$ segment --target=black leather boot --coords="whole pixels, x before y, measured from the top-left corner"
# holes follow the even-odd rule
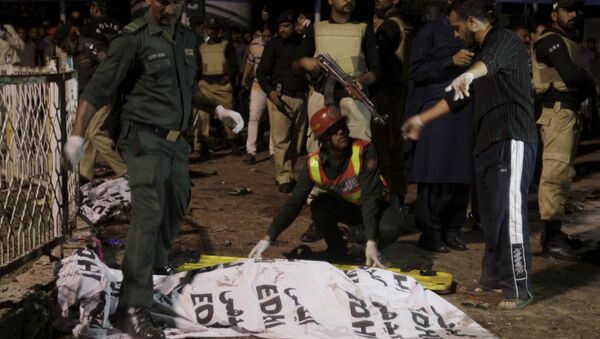
[[[567,235],[561,231],[562,221],[558,220],[550,220],[548,221],[544,221],[544,227],[541,238],[542,246],[542,256],[550,256],[562,260],[578,260],[578,255],[570,248]]]
[[[153,323],[150,315],[146,309],[142,307],[129,307],[126,311],[116,315],[116,320],[115,327],[128,334],[135,339],[162,339],[166,338],[163,332],[155,327]]]
[[[450,251],[446,245],[441,239],[441,237],[437,234],[432,234],[427,232],[423,232],[419,238],[418,242],[418,246],[423,249],[434,252],[443,253],[449,253]]]

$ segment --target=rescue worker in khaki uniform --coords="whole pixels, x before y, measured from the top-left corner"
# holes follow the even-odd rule
[[[168,273],[167,262],[171,243],[184,219],[190,196],[190,180],[188,172],[188,156],[191,148],[182,135],[190,125],[192,104],[208,111],[215,110],[218,118],[227,123],[238,133],[243,127],[243,119],[239,114],[215,105],[199,92],[196,82],[197,62],[195,52],[196,36],[192,30],[177,21],[182,11],[182,1],[172,0],[149,0],[149,9],[144,16],[126,26],[123,34],[114,40],[109,48],[106,59],[100,65],[81,96],[72,132],[64,148],[64,156],[71,166],[77,165],[82,153],[84,132],[93,114],[118,92],[123,99],[121,114],[122,127],[118,145],[119,150],[128,166],[133,209],[132,218],[128,233],[123,264],[123,277],[114,325],[134,338],[165,338],[163,332],[154,327],[148,311],[153,302],[153,284],[152,275]]]
[[[91,20],[82,26],[77,49],[79,53],[75,59],[75,67],[78,73],[78,79],[79,89],[81,94],[101,62],[105,58],[109,43],[121,33],[121,26],[112,19],[104,15],[106,8],[104,1],[93,1],[90,6]],[[80,164],[80,173],[83,182],[93,180],[96,160],[98,154],[111,168],[118,178],[127,172],[127,168],[123,160],[113,147],[113,142],[105,129],[105,124],[110,115],[111,107],[110,104],[103,107],[94,115],[87,128],[83,154]]]
[[[587,97],[595,94],[595,85],[591,77],[579,64],[579,46],[569,38],[581,17],[582,3],[578,0],[561,0],[553,2],[552,25],[533,46],[532,59],[533,84],[543,106],[542,114],[536,123],[540,126],[543,145],[542,166],[538,199],[541,217],[544,224],[542,235],[543,254],[564,259],[575,259],[576,255],[569,246],[569,238],[560,230],[564,219],[564,205],[568,197],[572,180],[575,174],[573,166],[581,128],[581,119],[578,113],[581,102]]]
[[[327,0],[331,6],[331,15],[329,20],[319,22],[307,29],[302,42],[297,51],[296,60],[293,66],[294,72],[307,73],[311,79],[319,79],[322,74],[320,63],[316,57],[321,52],[328,52],[345,72],[355,78],[356,82],[365,90],[367,85],[374,85],[381,75],[381,67],[377,49],[377,42],[373,30],[367,29],[367,24],[350,21],[355,4],[354,0]],[[366,106],[359,101],[352,98],[347,90],[337,83],[333,93],[333,103],[340,108],[341,114],[348,117],[348,126],[351,137],[371,141],[371,116]],[[316,112],[325,105],[324,91],[326,81],[323,79],[314,84],[314,89],[310,92],[307,105],[308,119]],[[309,228],[302,236],[303,241],[310,242],[321,239],[313,223]],[[314,152],[318,148],[315,137],[309,127],[307,145],[308,152]],[[312,195],[316,195],[319,191],[315,191]]]
[[[202,74],[199,84],[200,89],[205,96],[216,103],[228,109],[232,109],[233,105],[233,84],[239,71],[239,66],[235,49],[231,43],[219,37],[219,30],[220,26],[217,20],[213,18],[208,22],[207,29],[209,40],[199,46],[199,64],[202,68]],[[208,141],[210,124],[210,113],[203,111],[199,111],[199,121],[196,139],[202,141]],[[230,129],[225,126],[225,131],[234,155],[241,155],[240,151],[237,145],[237,137]]]
[[[347,245],[338,226],[339,222],[349,225],[360,225],[364,229],[366,266],[384,267],[378,250],[395,241],[399,234],[400,228],[404,221],[402,209],[397,199],[387,194],[384,183],[380,173],[375,149],[368,141],[350,138],[346,117],[341,115],[338,109],[333,106],[328,106],[314,113],[310,121],[310,126],[320,145],[319,149],[309,156],[291,196],[273,220],[266,234],[250,252],[249,257],[260,258],[269,246],[283,231],[289,227],[300,212],[313,187],[320,187],[328,193],[319,194],[310,205],[312,219],[323,234],[327,245],[327,259],[334,262],[344,261],[347,257]]]

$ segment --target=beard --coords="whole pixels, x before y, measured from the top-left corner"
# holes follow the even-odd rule
[[[470,31],[467,31],[463,42],[466,47],[471,48],[469,47],[474,47],[476,44],[475,37],[475,33]]]
[[[563,20],[559,19],[557,22],[558,24],[564,31],[569,32],[573,31],[576,27],[577,25],[577,21],[575,20]]]

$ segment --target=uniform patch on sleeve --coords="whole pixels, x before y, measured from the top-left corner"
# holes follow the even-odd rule
[[[192,56],[194,55],[194,50],[192,49],[184,49],[184,51],[185,55]]]

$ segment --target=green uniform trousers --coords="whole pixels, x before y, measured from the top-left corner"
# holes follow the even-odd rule
[[[181,137],[175,142],[168,141],[148,132],[129,133],[125,131],[119,147],[129,169],[133,214],[126,241],[125,255],[123,261],[123,281],[120,294],[119,309],[123,310],[131,306],[151,307],[153,299],[153,268],[160,268],[167,264],[172,241],[177,234],[185,216],[190,197],[190,181],[188,169],[189,144]]]
[[[538,198],[539,207],[542,220],[564,220],[564,205],[568,197],[575,172],[573,165],[581,130],[581,121],[578,113],[568,109],[562,108],[558,101],[553,108],[544,108],[540,117],[537,122],[540,126],[543,145],[542,164],[542,170],[539,187]]]

